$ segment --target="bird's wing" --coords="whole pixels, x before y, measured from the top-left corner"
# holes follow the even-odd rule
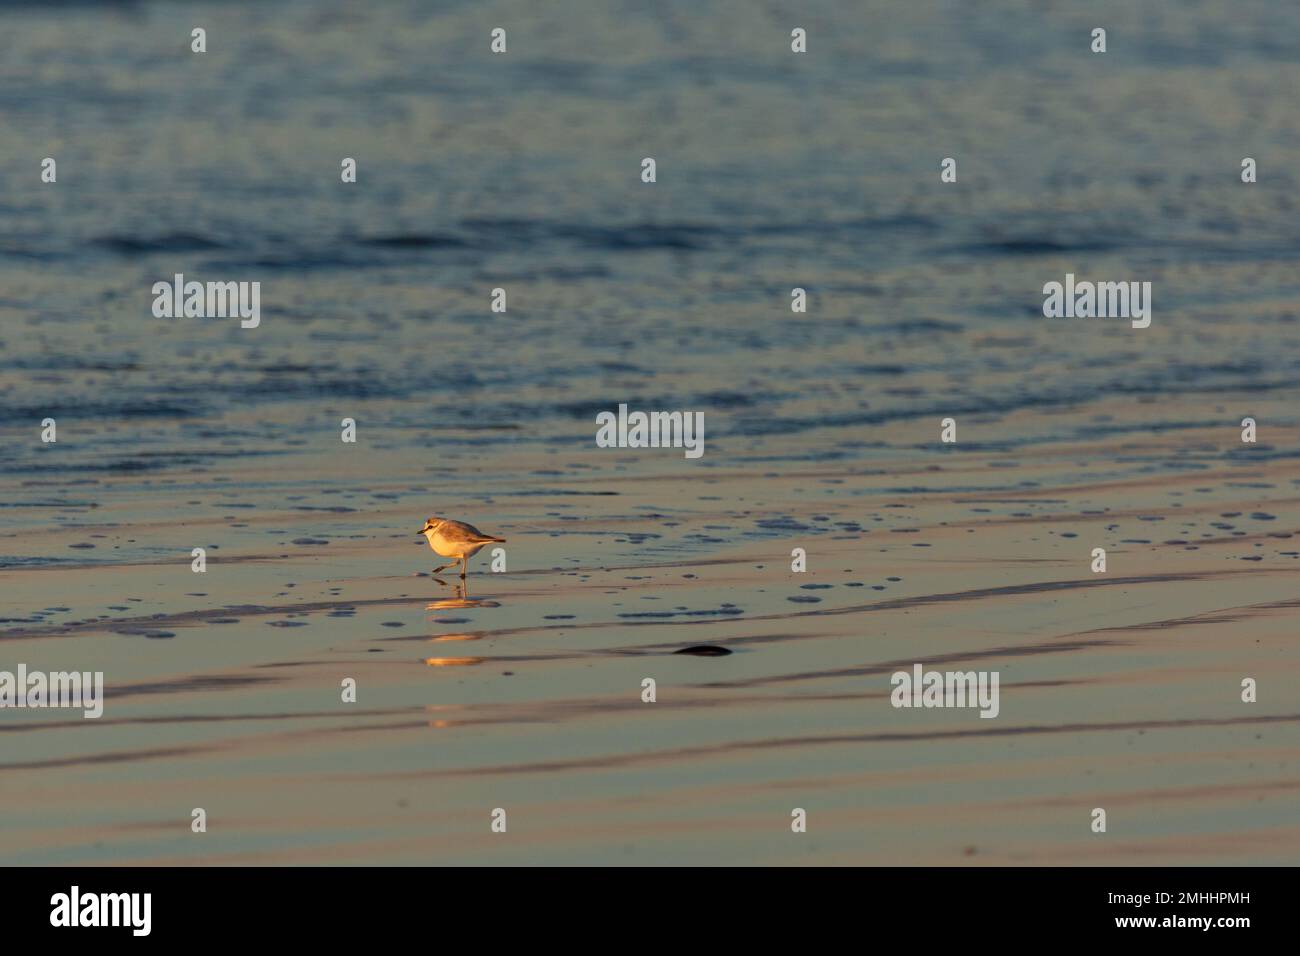
[[[439,531],[445,536],[461,538],[468,540],[488,539],[491,537],[484,534],[473,526],[463,522],[448,520]],[[448,530],[454,533],[448,536]]]

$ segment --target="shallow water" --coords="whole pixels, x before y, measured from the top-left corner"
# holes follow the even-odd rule
[[[0,10],[0,581],[0,668],[104,670],[106,712],[0,710],[0,861],[11,863],[1295,863],[1300,860],[1296,606],[1300,227],[1296,216],[1300,10],[1268,3],[1067,6],[1035,3],[777,6],[734,3],[385,5],[363,12],[342,3],[222,4],[198,20],[170,3]],[[890,708],[889,673],[917,662],[1001,671],[1001,715]],[[703,411],[706,454],[594,447],[595,417],[618,406]],[[1153,322],[1043,318],[1041,286],[1065,276],[1153,283]],[[474,558],[467,594],[427,577],[433,557],[414,532],[435,512],[508,537],[506,574]],[[151,284],[180,272],[195,280],[262,282],[262,320],[153,318]],[[487,32],[508,28],[508,56],[487,54]],[[792,25],[809,29],[809,55],[788,53]],[[192,26],[208,27],[209,54],[188,53]],[[1107,26],[1110,53],[1089,54],[1087,36]],[[942,157],[958,157],[959,183],[938,182]],[[359,183],[339,183],[341,157],[358,158]],[[1238,182],[1245,155],[1259,160],[1259,184]],[[57,185],[37,181],[45,155],[59,160]],[[1259,703],[1239,702],[1244,676],[1260,679]],[[793,286],[809,290],[808,315],[789,312]],[[790,834],[791,808],[808,809],[808,834]],[[508,809],[508,836],[488,831],[494,807]],[[641,157],[658,159],[658,183],[639,182]],[[1239,441],[1245,415],[1261,423],[1257,445]],[[1107,548],[1108,574],[1089,572],[1091,548]],[[732,650],[717,658],[674,653],[697,644]],[[938,442],[945,416],[958,419],[958,444]],[[208,572],[190,573],[191,548],[207,548]],[[191,808],[207,809],[208,833],[190,833]],[[343,417],[359,423],[355,446],[338,441]],[[808,573],[789,572],[793,547],[808,550]],[[1108,808],[1108,834],[1088,830],[1096,806]],[[507,314],[488,311],[496,286],[509,291]],[[58,420],[58,443],[39,441],[43,418]],[[357,704],[339,702],[344,677],[358,681]],[[658,681],[658,702],[640,703],[642,678]]]

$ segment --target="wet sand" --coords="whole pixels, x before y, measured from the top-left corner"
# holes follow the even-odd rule
[[[175,544],[170,559],[5,569],[0,579],[30,615],[0,629],[5,660],[105,671],[109,689],[100,721],[61,711],[10,711],[3,726],[4,861],[12,863],[715,863],[1068,864],[1295,863],[1300,726],[1294,646],[1297,490],[1290,459],[1274,454],[1293,434],[1241,451],[1230,422],[1127,449],[1111,441],[1060,443],[1002,453],[959,447],[924,454],[877,450],[868,460],[785,468],[756,482],[748,469],[689,468],[665,455],[649,474],[622,474],[620,457],[593,449],[564,456],[574,478],[462,456],[459,478],[433,486],[419,470],[361,487],[340,480],[293,483],[256,463],[160,486],[103,477],[94,509],[63,508],[63,527],[6,538],[10,551],[58,556],[89,540],[97,556],[134,537]],[[507,536],[508,572],[492,574],[479,556],[464,594],[425,575],[433,557],[414,534],[430,499],[464,501],[464,516]],[[1001,671],[1001,712],[894,710],[888,674],[915,663]],[[1199,448],[1199,468],[1153,471],[1149,461]],[[206,574],[189,571],[189,543],[212,546]],[[673,654],[694,643],[733,651],[716,659]],[[1259,703],[1238,700],[1243,676],[1259,679]],[[808,834],[789,833],[791,808],[808,810]],[[1090,573],[1091,547],[1108,549],[1108,573]],[[1090,811],[1107,808],[1109,833],[1089,832]],[[207,810],[209,832],[189,833],[191,808]],[[490,833],[490,812],[507,809],[508,834]],[[808,572],[789,571],[794,546],[808,550]],[[642,678],[656,678],[658,702],[640,702]],[[341,703],[340,681],[357,680],[358,703]],[[41,492],[75,498],[73,484]],[[1024,430],[1049,423],[1024,415]]]

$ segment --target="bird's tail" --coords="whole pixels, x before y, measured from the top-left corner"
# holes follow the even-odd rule
[[[489,541],[496,542],[505,543],[507,539],[500,537],[489,537]]]

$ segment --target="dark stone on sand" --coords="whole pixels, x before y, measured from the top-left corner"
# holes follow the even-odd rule
[[[724,647],[713,645],[692,645],[672,652],[678,655],[686,655],[706,657],[713,657],[730,655],[732,651]]]
[[[126,628],[114,630],[115,633],[127,636],[142,637],[149,639],[169,639],[175,637],[175,633],[170,631],[149,629]]]

